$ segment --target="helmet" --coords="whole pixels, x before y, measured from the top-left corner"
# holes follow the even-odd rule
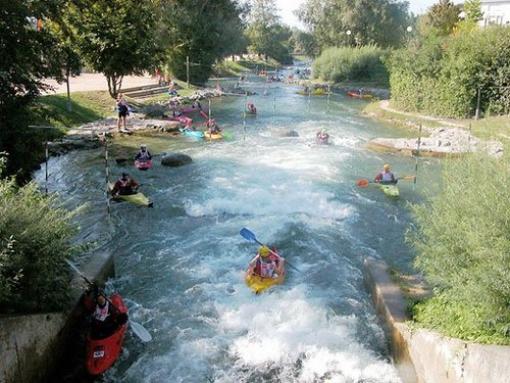
[[[264,258],[269,256],[271,252],[271,251],[267,246],[263,246],[259,248],[259,255]]]
[[[141,149],[146,148],[147,148],[147,145],[145,144],[141,144],[140,147]]]
[[[388,164],[384,164],[383,168],[385,168],[383,169],[387,171],[390,170],[390,165]]]
[[[129,177],[128,173],[123,172],[122,175],[122,179],[127,179]]]

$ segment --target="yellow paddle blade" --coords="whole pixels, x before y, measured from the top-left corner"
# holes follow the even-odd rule
[[[399,180],[414,181],[416,177],[413,175],[414,176],[409,176],[399,177]]]

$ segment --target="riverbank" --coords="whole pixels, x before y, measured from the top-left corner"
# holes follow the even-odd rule
[[[490,137],[486,134],[481,134],[483,130],[481,127],[491,123],[487,120],[460,120],[446,119],[413,113],[402,112],[392,108],[389,100],[383,100],[369,104],[362,113],[372,118],[389,123],[395,126],[413,130],[417,132],[418,137],[409,139],[405,138],[377,138],[370,141],[367,145],[370,149],[383,152],[397,153],[408,156],[413,156],[417,155],[435,157],[455,156],[473,152],[484,152],[492,156],[500,156],[503,152],[503,146],[500,139],[505,137],[502,132],[510,131],[510,119],[499,123],[501,132],[491,131],[496,135]],[[502,120],[499,116],[496,120]]]

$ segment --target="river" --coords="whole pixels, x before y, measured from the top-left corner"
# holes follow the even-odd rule
[[[218,98],[212,102],[213,115],[224,129],[233,134],[233,140],[220,142],[194,142],[184,138],[136,136],[118,140],[112,146],[112,157],[124,153],[134,154],[142,141],[155,153],[177,151],[191,155],[193,164],[179,168],[163,168],[156,159],[153,170],[138,173],[129,165],[121,166],[110,160],[113,177],[128,170],[143,184],[142,189],[154,202],[154,209],[137,208],[127,204],[114,204],[108,219],[103,192],[104,162],[101,150],[75,152],[50,160],[49,191],[61,193],[68,207],[83,206],[77,218],[82,228],[78,240],[90,242],[94,249],[82,257],[81,262],[100,250],[114,253],[117,276],[108,288],[117,290],[126,298],[132,319],[143,324],[155,337],[151,343],[141,344],[132,336],[127,337],[122,358],[101,380],[105,382],[187,382],[356,382],[391,383],[401,381],[389,359],[385,335],[363,284],[362,261],[365,256],[380,258],[403,269],[410,268],[413,254],[403,239],[410,222],[408,203],[421,201],[422,196],[412,183],[401,182],[401,199],[391,200],[375,188],[357,189],[355,179],[373,176],[388,161],[398,175],[414,174],[414,159],[378,154],[365,150],[364,145],[370,138],[400,136],[402,132],[363,117],[360,113],[364,102],[338,95],[308,98],[296,94],[297,88],[277,83],[266,86],[261,80],[251,77],[244,86],[260,94],[249,98],[259,110],[257,118],[248,118],[243,128],[243,97]],[[277,248],[300,272],[289,269],[285,284],[256,297],[244,284],[243,271],[258,248],[238,235],[242,227],[252,229],[260,240]],[[333,145],[321,146],[314,144],[315,133],[321,128],[328,129]],[[431,179],[438,168],[437,161],[420,161],[420,173]],[[300,133],[296,138],[274,138],[274,131],[290,128]],[[43,172],[37,172],[36,178],[43,183]]]

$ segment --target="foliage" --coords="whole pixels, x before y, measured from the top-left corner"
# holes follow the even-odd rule
[[[338,48],[328,48],[317,58],[313,64],[313,74],[315,78],[319,78],[326,81],[340,82],[345,81],[377,81],[381,83],[388,83],[388,73],[383,62],[386,53],[383,49],[372,46],[365,46],[357,48],[348,47]]]
[[[294,52],[297,53],[302,54],[308,57],[315,57],[317,53],[316,44],[314,37],[311,33],[305,32],[298,29],[294,29],[290,38],[290,44],[293,48]]]
[[[425,273],[426,278],[436,289],[436,297],[417,308],[417,318],[435,327],[442,328],[447,324],[446,331],[466,339],[477,340],[483,335],[505,337],[507,344],[510,340],[510,222],[507,218],[510,214],[510,174],[508,170],[508,155],[503,159],[496,159],[481,154],[472,156],[462,161],[452,160],[447,162],[442,177],[443,190],[441,194],[430,198],[426,204],[413,206],[416,228],[410,232],[409,239],[417,251],[416,266]]]
[[[327,1],[319,0],[307,0],[301,7],[299,11],[299,17],[310,29],[321,50],[331,46],[339,46],[346,45],[355,46],[374,44],[383,47],[397,47],[404,41],[406,34],[406,29],[412,21],[408,12],[408,2],[393,0],[331,0]],[[349,36],[346,31],[352,31]]]
[[[64,22],[68,25],[72,25],[74,30],[74,38],[79,47],[80,52],[89,65],[96,71],[102,73],[106,76],[110,95],[114,98],[121,87],[123,76],[133,74],[141,74],[146,70],[154,70],[160,59],[160,51],[154,31],[156,26],[156,9],[153,1],[124,0],[96,1],[91,0],[71,1],[65,12]]]
[[[18,187],[13,179],[2,179],[0,184],[0,311],[47,311],[61,308],[66,302],[69,278],[67,266],[64,262],[72,253],[71,239],[75,232],[75,228],[71,223],[71,214],[63,209],[56,207],[56,197],[47,197],[41,194],[33,182],[23,187]]]
[[[55,17],[63,5],[65,0],[35,0],[33,1],[17,1],[3,2],[0,17],[0,53],[3,58],[0,63],[0,150],[10,153],[10,160],[7,166],[7,174],[17,174],[20,181],[27,179],[29,173],[37,163],[43,152],[42,140],[45,135],[44,131],[28,128],[38,119],[31,107],[42,91],[48,88],[41,79],[52,77],[62,80],[61,61],[61,52],[58,48],[58,43],[54,36],[44,26],[38,30],[37,20]]]
[[[214,1],[198,0],[164,1],[160,25],[160,39],[166,50],[167,54],[166,66],[169,71],[180,80],[186,80],[186,62],[188,56],[190,61],[190,81],[195,84],[204,84],[212,73],[214,63],[224,57],[244,50],[246,42],[243,35],[243,29],[244,25],[241,16],[245,10],[234,0],[218,0]]]
[[[253,0],[250,13],[250,21],[246,33],[249,43],[248,49],[252,52],[263,56],[267,59],[269,57],[274,59],[283,64],[289,64],[293,61],[290,52],[289,41],[292,34],[291,28],[281,25],[277,12],[275,0]]]
[[[450,117],[464,118],[474,115],[477,105],[477,89],[481,88],[481,111],[487,114],[501,114],[510,112],[510,29],[501,27],[482,28],[444,37],[432,33],[405,49],[394,52],[389,61],[392,100],[397,107],[407,111],[418,111]]]
[[[420,31],[423,36],[433,32],[441,36],[449,36],[453,31],[455,26],[459,21],[459,15],[462,9],[460,5],[455,5],[452,0],[438,0],[440,1],[432,6],[422,20]]]

